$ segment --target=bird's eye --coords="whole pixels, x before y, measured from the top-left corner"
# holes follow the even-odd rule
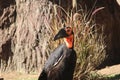
[[[71,27],[66,27],[66,33],[69,35],[73,34],[72,33],[72,31]]]
[[[67,31],[68,32],[70,32],[69,28]]]

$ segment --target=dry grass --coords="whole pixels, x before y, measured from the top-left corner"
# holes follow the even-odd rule
[[[98,67],[105,58],[106,57],[105,54],[106,53],[105,50],[106,47],[104,41],[105,36],[102,35],[102,33],[100,34],[97,33],[97,29],[96,28],[98,24],[95,24],[93,20],[91,19],[88,20],[86,17],[86,14],[88,13],[83,12],[82,8],[80,11],[82,12],[78,13],[73,13],[71,10],[71,13],[67,12],[62,8],[59,6],[55,6],[53,12],[55,14],[51,15],[53,16],[50,24],[52,32],[54,33],[52,34],[56,34],[57,31],[62,27],[63,27],[63,23],[64,24],[67,26],[69,26],[73,28],[75,35],[74,34],[75,40],[75,49],[77,53],[77,61],[76,68],[74,76],[74,80],[80,80],[78,79],[85,80],[93,80],[89,78],[92,78],[90,74],[92,70],[93,72],[97,66]],[[57,8],[59,8],[66,13],[67,16],[65,17],[64,22],[60,17],[58,12],[57,14]],[[58,41],[57,44],[62,42],[60,41]],[[56,46],[56,43],[55,44]]]
[[[104,36],[102,34],[98,34],[97,32],[96,25],[93,20],[93,22],[91,21],[87,21],[83,19],[82,19],[81,18],[80,24],[76,24],[79,26],[76,26],[77,30],[76,32],[77,32],[76,36],[75,37],[75,48],[77,52],[78,57],[76,69],[75,74],[75,80],[80,80],[78,79],[85,80],[89,80],[91,71],[94,71],[96,67],[98,67],[105,58],[106,57],[105,54],[106,52],[105,51]],[[82,18],[84,18],[84,15],[82,15],[81,14]]]

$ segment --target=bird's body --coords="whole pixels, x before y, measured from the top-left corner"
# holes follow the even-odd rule
[[[68,42],[68,44],[66,44],[66,42],[55,49],[51,54],[46,62],[42,72],[41,75],[40,75],[38,80],[73,80],[73,75],[76,62],[76,53],[74,49],[73,50],[73,46],[70,41],[74,42],[70,39],[73,39],[70,37],[64,40]]]

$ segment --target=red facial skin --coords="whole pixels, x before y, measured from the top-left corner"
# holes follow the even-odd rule
[[[72,48],[73,47],[74,37],[73,33],[72,32],[72,28],[70,27],[68,27],[64,30],[66,30],[66,32],[69,36],[64,38],[64,40],[66,44],[66,45],[68,48]]]

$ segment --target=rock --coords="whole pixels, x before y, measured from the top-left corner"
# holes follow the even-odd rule
[[[15,70],[19,72],[25,72],[27,73],[40,71],[47,57],[49,50],[45,50],[50,40],[50,37],[47,37],[51,35],[49,29],[50,31],[49,27],[46,26],[46,22],[44,21],[49,21],[50,17],[49,18],[50,12],[50,5],[47,5],[47,1],[45,0],[10,0],[6,1],[2,0],[0,2],[0,7],[2,7],[2,11],[0,14],[0,63],[1,71],[10,71]],[[49,22],[48,23],[49,25]]]

